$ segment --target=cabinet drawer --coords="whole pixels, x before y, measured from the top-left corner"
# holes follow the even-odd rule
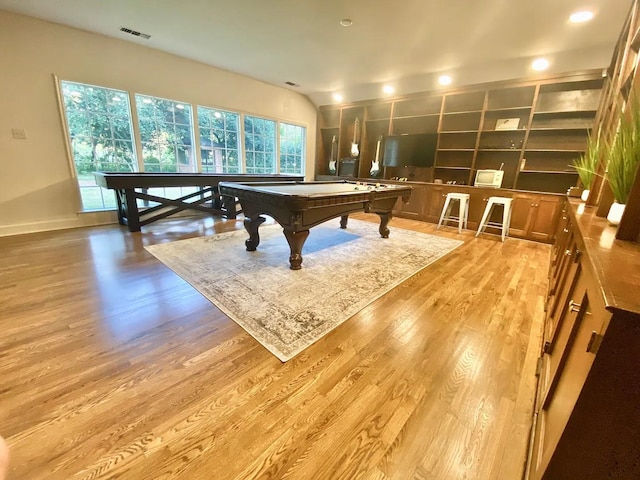
[[[580,305],[567,340],[567,344],[558,361],[557,367],[553,371],[552,357],[549,357],[548,374],[546,389],[541,406],[538,412],[537,421],[538,436],[536,440],[538,444],[538,453],[532,465],[533,479],[541,479],[567,424],[569,418],[577,401],[595,358],[595,344],[592,340],[602,333],[605,326],[605,313],[598,309],[592,310],[589,300],[590,292],[581,289],[583,293]]]

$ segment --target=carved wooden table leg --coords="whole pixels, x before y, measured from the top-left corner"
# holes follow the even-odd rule
[[[247,251],[255,251],[257,248],[260,242],[258,231],[259,226],[264,222],[265,222],[266,218],[258,215],[254,217],[245,217],[244,222],[245,228],[249,235],[249,239],[246,240],[245,243]]]
[[[290,268],[294,270],[301,269],[302,257],[301,252],[304,244],[309,234],[309,230],[295,231],[284,229],[284,234],[290,246]]]
[[[379,212],[377,212],[377,213],[381,220],[379,230],[380,235],[384,238],[388,238],[389,236],[390,231],[387,227],[388,224],[392,216],[390,212],[385,213]]]
[[[340,221],[340,228],[342,229],[347,229],[348,215],[342,215]]]

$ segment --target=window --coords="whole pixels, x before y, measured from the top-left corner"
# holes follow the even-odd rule
[[[276,122],[271,120],[245,115],[244,120],[245,139],[244,140],[246,164],[246,168],[245,173],[252,174],[271,174],[276,173]]]
[[[127,92],[89,85],[62,81],[61,88],[72,154],[79,185],[83,210],[111,209],[116,207],[115,196],[112,192],[97,186],[93,175],[95,171],[128,172],[137,171],[137,161],[134,147],[129,99]]]
[[[300,175],[304,174],[305,148],[305,143],[306,131],[305,127],[283,123],[279,123],[280,139],[280,173],[287,174],[296,174]]]
[[[241,173],[240,150],[240,114],[198,106],[197,108],[198,118],[200,147],[203,173]]]
[[[77,175],[83,210],[103,210],[116,208],[115,194],[96,185],[93,173],[97,171],[121,172],[180,173],[197,172],[196,149],[200,149],[203,173],[262,174],[281,173],[303,175],[306,156],[306,127],[203,106],[197,106],[199,137],[194,140],[192,105],[140,94],[135,94],[135,106],[138,118],[138,125],[133,126],[129,93],[125,91],[61,80],[61,92],[73,161]],[[140,147],[136,149],[134,143],[134,128],[139,128]],[[170,194],[181,195],[189,193],[189,189],[179,188]],[[168,189],[158,189],[159,195],[168,196]],[[142,152],[142,159],[138,158],[138,152]],[[239,128],[243,121],[244,132]]]
[[[136,107],[138,115],[144,170],[146,172],[162,172],[181,173],[196,172],[196,165],[193,144],[193,135],[191,105],[164,99],[136,94]]]

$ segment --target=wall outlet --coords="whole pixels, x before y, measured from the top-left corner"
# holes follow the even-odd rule
[[[12,137],[15,139],[27,139],[27,134],[25,129],[21,129],[15,128],[11,130],[12,132]]]

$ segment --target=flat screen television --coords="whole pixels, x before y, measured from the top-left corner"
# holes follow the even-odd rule
[[[383,165],[389,167],[406,167],[410,166],[419,167],[431,167],[434,165],[437,140],[437,133],[429,133],[425,134],[413,134],[385,136],[384,147]]]

